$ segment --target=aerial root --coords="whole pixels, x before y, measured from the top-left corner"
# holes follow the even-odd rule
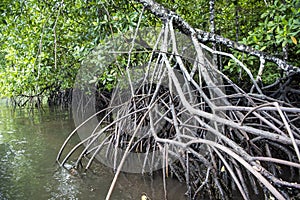
[[[251,93],[246,93],[221,72],[210,59],[209,53],[234,58],[231,54],[214,51],[192,37],[191,43],[193,48],[194,56],[188,59],[177,50],[178,45],[172,22],[168,22],[160,34],[156,43],[158,47],[153,49],[142,79],[137,80],[131,79],[133,68],[127,67],[128,82],[121,83],[118,87],[117,93],[113,95],[110,106],[83,122],[80,126],[85,126],[91,119],[100,114],[100,119],[89,136],[77,144],[62,158],[63,153],[67,145],[80,127],[75,129],[63,145],[56,160],[62,165],[68,161],[72,155],[82,147],[75,163],[76,168],[82,160],[86,160],[84,167],[89,168],[96,157],[105,158],[105,162],[115,170],[117,179],[119,173],[129,164],[125,159],[132,159],[131,154],[139,156],[140,173],[147,173],[162,168],[164,180],[170,175],[186,182],[188,190],[187,194],[190,199],[195,199],[202,193],[216,197],[228,199],[230,195],[230,187],[237,188],[244,199],[250,199],[253,189],[255,193],[264,190],[266,197],[273,196],[278,199],[285,199],[296,195],[300,190],[299,178],[300,158],[299,148],[300,144],[300,109],[264,95],[250,71],[246,66],[236,59],[241,66],[248,74],[253,85]],[[248,184],[254,186],[249,189]],[[164,181],[164,190],[167,192]]]

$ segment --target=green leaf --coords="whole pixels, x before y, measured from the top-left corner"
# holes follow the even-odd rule
[[[267,47],[268,46],[264,46],[260,48],[260,51],[264,51]]]

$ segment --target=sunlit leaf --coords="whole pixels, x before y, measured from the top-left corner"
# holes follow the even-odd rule
[[[292,41],[296,46],[297,44],[297,39],[293,36],[291,36]]]

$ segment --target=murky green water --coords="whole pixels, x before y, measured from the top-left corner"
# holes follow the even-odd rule
[[[93,168],[86,173],[82,173],[78,176],[73,176],[64,169],[58,167],[55,161],[56,156],[59,149],[64,140],[74,127],[70,112],[66,110],[44,108],[44,111],[35,110],[31,112],[27,109],[17,109],[13,111],[2,102],[0,105],[0,200],[13,199],[11,200],[26,199],[34,200],[51,199],[96,199],[100,200],[104,199],[110,185],[113,175],[110,169],[99,164],[94,165]],[[162,179],[158,176],[153,179],[149,177],[143,177],[139,175],[126,174],[122,174],[115,188],[112,199],[116,200],[139,199],[142,192],[146,192],[150,196],[152,200],[159,199],[163,199],[164,194],[163,190]],[[185,186],[172,179],[168,179],[168,199],[176,200],[184,199]]]

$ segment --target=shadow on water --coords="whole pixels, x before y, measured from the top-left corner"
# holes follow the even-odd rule
[[[75,128],[69,111],[67,110],[44,108],[44,111],[35,110],[32,112],[25,108],[18,108],[14,111],[6,106],[3,102],[0,106],[0,200],[12,199],[16,200],[21,199],[99,199],[104,199],[110,185],[113,175],[111,169],[96,163],[90,171],[76,175],[71,175],[68,171],[57,166],[55,159],[61,145],[69,133]],[[163,199],[164,195],[162,179],[159,175],[153,178],[145,176],[129,174],[122,174],[117,184],[112,199],[116,200],[139,199],[142,192],[146,192],[152,200],[159,199]],[[168,179],[168,195],[169,199],[184,199],[185,185],[182,184],[172,179]]]

